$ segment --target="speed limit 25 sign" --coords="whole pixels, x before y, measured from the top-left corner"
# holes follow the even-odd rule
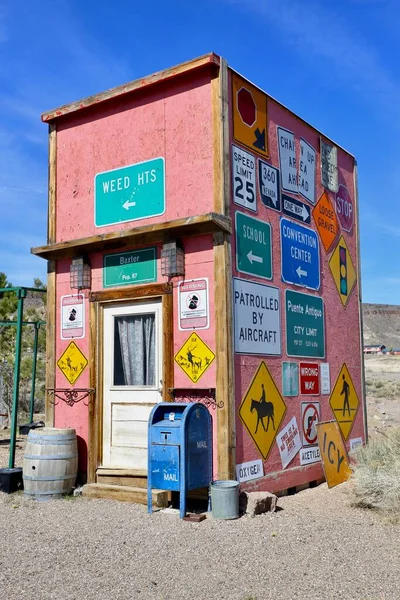
[[[257,212],[256,199],[256,168],[254,156],[240,148],[232,145],[233,199],[234,203],[247,209],[252,211]]]

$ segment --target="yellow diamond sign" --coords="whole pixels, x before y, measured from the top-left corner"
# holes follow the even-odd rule
[[[330,405],[337,421],[343,436],[347,440],[353,425],[357,412],[359,404],[359,400],[353,383],[348,369],[345,363],[344,363],[339,374],[330,398]]]
[[[87,365],[88,361],[76,344],[71,342],[61,356],[57,362],[57,365],[60,369],[71,385],[75,383]]]
[[[245,395],[239,408],[239,415],[249,434],[264,459],[267,458],[286,412],[286,406],[280,393],[265,363],[261,362]]]
[[[330,259],[329,264],[333,277],[343,305],[346,306],[348,300],[357,278],[354,266],[350,254],[343,236],[341,236],[337,245]]]
[[[175,360],[185,373],[193,382],[197,382],[211,364],[215,357],[214,353],[210,349],[197,334],[192,333],[180,349],[175,356]]]

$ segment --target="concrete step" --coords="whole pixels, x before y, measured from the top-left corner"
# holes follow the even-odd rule
[[[147,489],[137,487],[122,485],[114,485],[99,483],[91,483],[83,486],[83,495],[87,497],[109,499],[147,505]],[[163,490],[152,489],[152,497],[153,507],[160,508],[164,508],[168,506],[168,492]]]

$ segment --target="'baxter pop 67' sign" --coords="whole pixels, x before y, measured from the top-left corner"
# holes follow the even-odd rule
[[[98,227],[160,215],[165,212],[165,179],[164,158],[156,158],[151,160],[97,174],[95,178],[95,225]]]

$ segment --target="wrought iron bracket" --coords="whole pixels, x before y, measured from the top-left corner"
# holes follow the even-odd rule
[[[54,405],[59,405],[60,400],[64,402],[71,407],[78,403],[82,401],[85,406],[89,406],[90,403],[95,392],[95,388],[47,388],[46,392],[49,398],[50,403]]]
[[[207,408],[210,407],[214,410],[218,407],[220,409],[224,407],[224,401],[216,402],[216,392],[215,388],[168,388],[168,392],[172,400],[175,401],[178,396],[184,402],[202,402]]]

